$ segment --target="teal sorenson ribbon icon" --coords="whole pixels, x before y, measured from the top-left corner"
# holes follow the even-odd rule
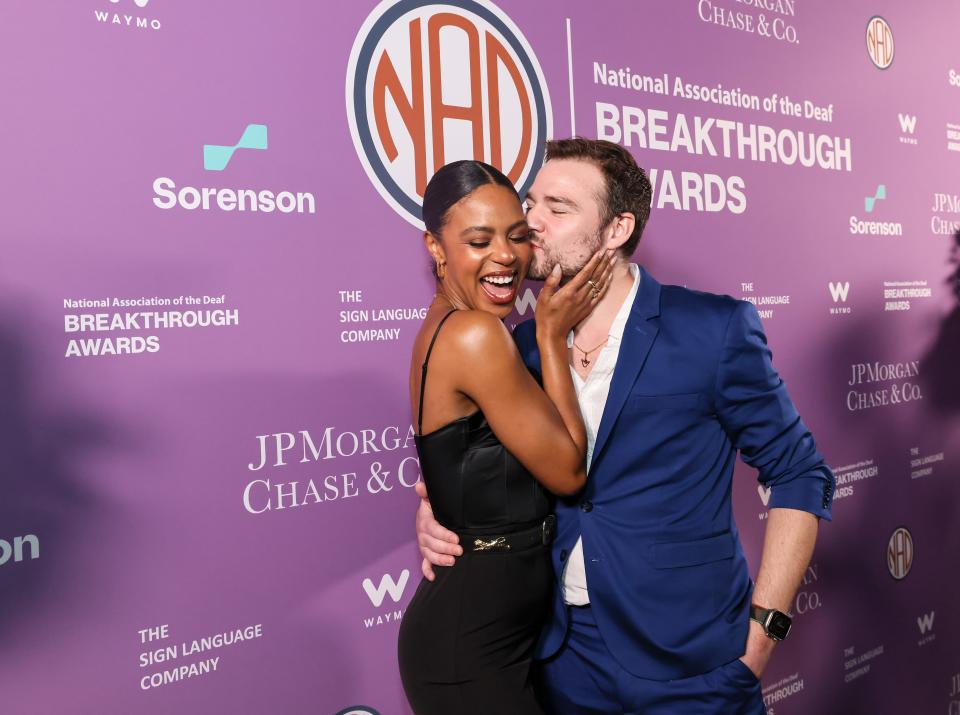
[[[870,196],[866,197],[864,202],[865,206],[865,211],[868,213],[872,213],[876,203],[880,200],[886,200],[886,188],[884,184],[879,184],[874,196]]]
[[[221,171],[225,169],[237,149],[251,149],[266,150],[268,146],[267,126],[260,124],[249,124],[244,131],[238,143],[234,146],[208,145],[203,145],[204,169],[212,171]]]

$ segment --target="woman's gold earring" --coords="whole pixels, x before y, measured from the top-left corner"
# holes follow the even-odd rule
[[[443,279],[445,276],[445,261],[437,261],[436,268],[436,274],[439,279]]]

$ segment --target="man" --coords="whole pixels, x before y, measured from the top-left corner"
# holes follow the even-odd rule
[[[558,582],[553,609],[539,645],[541,698],[547,711],[562,715],[641,713],[647,715],[764,713],[759,680],[776,642],[790,630],[789,608],[813,552],[819,518],[829,518],[835,482],[774,369],[755,307],[745,301],[659,284],[647,271],[625,260],[618,265],[608,293],[569,337],[571,367],[589,439],[587,485],[577,497],[557,500],[557,536],[551,549]],[[618,250],[626,260],[633,254],[649,214],[651,185],[628,151],[611,142],[576,138],[548,142],[546,161],[529,192],[527,220],[534,233],[535,258],[531,277],[545,277],[557,263],[571,277],[600,246]],[[772,490],[762,558],[756,583],[751,582],[732,512],[731,489],[734,460],[738,451]],[[461,552],[456,535],[443,529],[433,518],[422,484],[417,533],[428,579],[432,565],[450,565]],[[516,328],[514,338],[528,368],[538,375],[539,359],[532,320]]]

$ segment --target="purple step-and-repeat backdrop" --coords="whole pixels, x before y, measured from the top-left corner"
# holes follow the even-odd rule
[[[408,713],[397,675],[395,645],[400,618],[420,575],[412,529],[418,471],[406,388],[410,344],[433,293],[418,217],[420,194],[435,166],[473,156],[501,166],[522,190],[533,180],[547,138],[579,134],[618,141],[632,151],[654,180],[654,211],[636,258],[661,280],[750,299],[761,312],[779,369],[838,478],[837,502],[793,606],[796,627],[763,676],[770,713],[960,713],[958,462],[960,458],[960,309],[950,281],[958,256],[950,234],[960,225],[960,6],[953,1],[687,0],[680,2],[273,2],[266,0],[9,0],[0,7],[2,257],[0,279],[0,711],[6,714],[89,713]],[[735,479],[735,513],[754,570],[760,558],[767,496],[742,464]],[[528,285],[511,322],[531,316],[538,286]]]

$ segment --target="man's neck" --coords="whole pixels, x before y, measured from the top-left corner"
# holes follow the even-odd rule
[[[599,301],[592,311],[574,330],[575,339],[596,342],[606,337],[616,316],[633,287],[634,279],[631,273],[628,260],[620,258],[614,267],[610,286],[603,298]]]

